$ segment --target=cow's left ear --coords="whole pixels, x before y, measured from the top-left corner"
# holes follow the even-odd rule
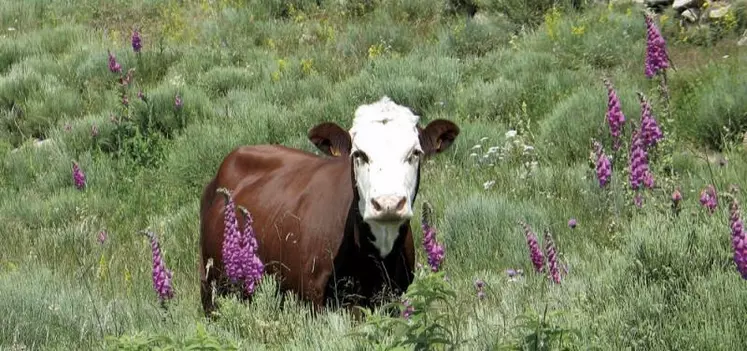
[[[450,121],[442,119],[437,119],[432,121],[424,128],[418,127],[420,136],[421,147],[423,148],[424,153],[428,156],[442,152],[448,148],[454,141],[460,132],[459,127],[454,123]]]
[[[308,133],[308,139],[322,152],[330,156],[347,156],[349,155],[352,144],[350,136],[348,132],[333,122],[324,122],[313,127]]]

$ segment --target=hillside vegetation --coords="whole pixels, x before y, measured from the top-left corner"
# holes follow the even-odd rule
[[[663,34],[673,66],[650,78],[644,74],[647,45],[646,8],[633,2],[477,0],[477,14],[470,18],[465,1],[419,0],[150,0],[122,1],[5,0],[0,7],[0,348],[14,350],[150,349],[154,347],[282,350],[425,349],[495,350],[499,349],[556,350],[747,350],[747,286],[735,260],[747,269],[747,249],[734,250],[734,243],[747,245],[733,200],[744,203],[747,174],[747,50],[736,43],[747,26],[744,1],[735,1],[726,19],[695,29],[682,27],[670,11],[651,17]],[[413,109],[424,124],[439,117],[457,122],[463,131],[449,151],[424,164],[416,219],[425,200],[432,205],[436,238],[445,248],[445,258],[438,272],[429,271],[418,220],[413,220],[418,260],[424,266],[405,299],[415,308],[402,317],[384,317],[376,311],[362,321],[341,310],[313,316],[290,296],[281,309],[272,280],[265,277],[251,305],[224,298],[219,318],[212,322],[201,315],[198,278],[199,196],[225,155],[240,145],[275,143],[316,152],[305,133],[315,124],[330,120],[348,128],[356,107],[386,96]],[[166,267],[173,272],[174,297],[161,305],[153,285],[151,247],[144,229],[156,234]],[[663,135],[654,146],[631,148],[633,130],[641,125],[640,91]],[[609,85],[625,117],[617,152],[607,123]],[[555,252],[542,273],[535,270],[529,247],[545,248],[550,232]],[[598,149],[611,157],[611,178],[600,186],[599,164]],[[634,177],[646,161],[649,178],[635,191],[628,161],[632,161]],[[75,187],[73,165],[85,174],[85,186]],[[131,39],[136,28],[143,47],[135,53]]]

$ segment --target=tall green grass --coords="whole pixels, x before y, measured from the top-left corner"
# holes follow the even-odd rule
[[[720,198],[716,214],[708,216],[698,202],[700,189],[713,182],[723,193],[729,184],[743,185],[747,170],[742,138],[747,130],[745,51],[734,46],[741,23],[709,46],[678,40],[676,30],[662,24],[677,71],[668,71],[671,108],[658,99],[657,82],[644,77],[645,27],[640,6],[624,3],[601,7],[584,1],[575,11],[569,1],[553,11],[548,1],[477,2],[478,16],[468,20],[456,2],[406,1],[152,1],[123,2],[6,1],[0,5],[0,234],[0,343],[3,349],[95,349],[122,346],[219,344],[218,349],[371,349],[373,344],[392,345],[422,334],[437,315],[459,343],[458,349],[496,349],[500,346],[527,346],[541,337],[571,349],[739,349],[745,347],[745,288],[732,262],[726,197]],[[386,95],[420,113],[423,124],[440,117],[456,121],[463,131],[451,149],[424,165],[419,199],[435,206],[438,239],[447,247],[443,270],[455,295],[429,308],[422,303],[412,324],[363,324],[345,311],[331,311],[312,319],[291,295],[282,309],[271,280],[266,279],[251,306],[226,299],[217,322],[202,318],[198,280],[198,198],[227,152],[240,145],[274,143],[314,151],[305,134],[314,124],[328,120],[348,126],[355,107]],[[636,90],[651,97],[655,115],[668,134],[666,143],[653,152],[652,165],[659,187],[646,194],[643,209],[634,208],[627,184],[625,147],[619,155],[611,189],[600,189],[588,161],[592,138],[609,144],[603,76],[612,78],[628,120],[640,120]],[[557,287],[533,271],[519,219],[529,222],[538,234],[550,229],[568,273]],[[163,312],[152,289],[149,244],[138,231],[150,227],[159,237],[167,265],[174,271],[175,298]],[[134,67],[126,108],[121,104],[120,76],[107,70],[107,50],[113,51],[124,72]],[[84,192],[73,188],[71,162],[78,162],[89,179]],[[682,213],[672,217],[669,196],[677,185],[683,192]],[[132,52],[128,35],[137,26],[145,43],[141,54]],[[436,276],[418,277],[419,290],[440,285]],[[486,281],[486,298],[475,297],[474,279]],[[416,231],[418,262],[427,262]],[[508,268],[524,270],[514,281],[505,274]],[[109,234],[103,246],[95,240],[101,230]],[[575,230],[566,226],[570,217],[579,220]],[[185,105],[174,107],[177,94]]]

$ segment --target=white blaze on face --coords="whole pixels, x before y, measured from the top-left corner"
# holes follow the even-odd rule
[[[419,117],[406,107],[397,104],[385,97],[374,103],[360,106],[355,113],[355,118],[350,132],[352,143],[351,154],[357,187],[360,198],[358,206],[364,221],[369,225],[375,238],[374,244],[378,249],[381,256],[385,257],[389,254],[398,235],[398,229],[404,221],[413,216],[412,199],[416,189],[418,167],[422,153],[417,126]]]

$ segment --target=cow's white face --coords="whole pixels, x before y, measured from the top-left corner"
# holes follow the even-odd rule
[[[359,107],[356,111],[354,123],[350,131],[352,145],[350,153],[353,170],[360,199],[358,204],[363,220],[370,225],[375,236],[382,255],[387,254],[397,236],[398,228],[413,215],[412,202],[417,186],[418,167],[424,153],[421,147],[417,125],[419,118],[408,109],[385,98],[377,102]]]
[[[353,125],[347,133],[333,123],[324,123],[317,126],[309,132],[309,139],[321,150],[330,155],[346,157],[350,157],[355,181],[359,197],[358,208],[363,219],[370,227],[375,239],[374,244],[378,249],[381,257],[385,257],[390,253],[399,233],[399,227],[413,216],[413,200],[417,192],[419,166],[423,157],[445,150],[453,141],[459,133],[458,127],[451,122],[444,120],[434,120],[424,130],[418,127],[419,116],[415,115],[409,108],[397,104],[385,96],[377,102],[360,106],[356,109]]]

